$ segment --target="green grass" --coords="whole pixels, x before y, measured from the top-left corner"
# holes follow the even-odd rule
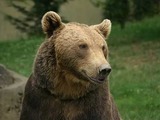
[[[149,41],[156,41],[158,40],[159,42],[160,34],[160,17],[158,16],[153,17],[155,18],[146,19],[141,22],[129,23],[126,24],[126,28],[122,30],[119,26],[116,26],[112,27],[112,32],[110,37],[109,42],[111,45],[116,45],[114,46],[120,45],[131,44],[136,42]]]
[[[42,38],[36,38],[34,37],[29,39],[23,40],[19,40],[13,41],[7,42],[9,41],[0,42],[0,63],[5,65],[6,67],[19,73],[26,76],[29,76],[32,71],[32,66],[36,52],[38,48],[42,41]]]
[[[142,22],[137,23],[127,24],[126,29],[122,30],[117,26],[112,28],[112,33],[108,42],[110,49],[110,60],[113,70],[111,76],[110,75],[111,90],[115,98],[116,102],[118,106],[123,119],[126,120],[160,120],[160,62],[160,17],[155,17],[152,19],[147,19]]]
[[[155,41],[157,42],[143,42],[141,43],[123,46],[123,47],[119,46],[111,48],[111,64],[113,69],[112,74],[110,78],[111,88],[112,93],[113,93],[120,110],[121,113],[124,119],[125,120],[159,120],[160,118],[160,64],[160,41]]]
[[[126,29],[122,30],[117,26],[114,26],[110,37],[108,41],[110,52],[110,62],[112,66],[112,72],[110,77],[110,81],[111,91],[119,108],[119,110],[124,120],[160,120],[160,59],[160,17],[155,17],[151,19],[145,19],[144,21],[136,23],[127,23]],[[26,40],[19,40],[11,42],[0,42],[0,63],[5,64],[9,68],[17,72],[26,76],[30,75],[34,58],[36,52],[38,47],[43,40],[44,39],[38,38],[33,38]]]

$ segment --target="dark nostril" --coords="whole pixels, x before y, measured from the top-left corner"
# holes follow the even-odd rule
[[[111,71],[111,67],[110,66],[105,64],[106,65],[103,65],[100,67],[99,74],[103,76],[108,75]]]
[[[106,75],[110,73],[111,72],[111,68],[107,68],[100,71],[101,76],[102,75]]]

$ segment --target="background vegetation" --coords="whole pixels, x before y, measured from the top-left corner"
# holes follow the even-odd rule
[[[122,30],[117,26],[114,26],[110,37],[107,41],[110,49],[110,60],[113,70],[110,77],[111,88],[111,92],[112,92],[118,105],[119,109],[124,120],[160,120],[160,101],[159,103],[160,97],[160,33],[159,35],[160,27],[160,16],[149,19],[146,19],[141,22],[135,23],[127,23],[126,29]],[[23,75],[28,76],[31,74],[33,61],[38,47],[44,39],[40,37],[33,37],[27,40],[17,40],[10,42],[0,42],[0,63],[5,64],[9,68]]]
[[[41,19],[44,14],[49,11],[52,11],[59,12],[59,10],[60,6],[68,1],[69,0],[32,0],[33,4],[32,2],[33,6],[29,9],[27,11],[26,6],[22,5],[24,4],[32,1],[22,0],[11,0],[7,2],[17,10],[17,11],[23,15],[23,17],[19,18],[16,17],[12,15],[5,15],[7,19],[8,20],[19,30],[26,33],[30,36],[35,35],[41,35]]]
[[[102,8],[103,12],[103,16],[104,18],[108,18],[113,22],[120,24],[121,28],[124,28],[127,21],[130,21],[141,20],[146,17],[150,16],[150,17],[160,13],[160,1],[158,0],[120,0],[122,1],[116,0],[90,0],[93,4]],[[17,18],[11,15],[6,15],[6,17],[12,24],[16,26],[16,28],[23,32],[27,33],[29,35],[41,35],[41,27],[39,23],[41,23],[41,19],[45,12],[46,13],[48,11],[53,10],[51,11],[59,12],[59,10],[60,6],[70,0],[32,0],[33,4],[33,5],[28,11],[25,6],[19,3],[24,3],[28,1],[24,0],[21,1],[19,0],[12,1],[14,0],[10,0],[10,5],[14,7],[16,9],[22,14],[25,16],[21,18]]]
[[[103,14],[104,18],[108,18],[117,23],[120,24],[121,28],[124,28],[127,21],[134,21],[141,20],[146,17],[150,16],[150,17],[160,13],[160,0],[90,0],[97,6],[102,7],[103,11]]]

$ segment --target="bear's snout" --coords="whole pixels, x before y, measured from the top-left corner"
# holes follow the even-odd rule
[[[87,74],[87,71],[86,70],[82,70],[83,75],[87,77],[86,78],[92,82],[97,83],[103,83],[106,79],[110,73],[111,71],[111,66],[108,64],[103,64],[98,67],[98,71],[97,71],[95,76],[94,76]]]
[[[108,75],[111,71],[111,66],[107,64],[102,64],[99,68],[99,75],[104,76]]]
[[[99,68],[98,80],[100,81],[104,81],[106,77],[110,74],[111,70],[111,66],[108,64],[102,64]]]

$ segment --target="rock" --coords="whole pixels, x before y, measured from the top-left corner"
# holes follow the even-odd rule
[[[6,79],[0,79],[3,80],[3,85],[1,89],[0,90],[0,120],[19,120],[19,115],[21,110],[21,106],[23,95],[24,89],[27,79],[27,78],[20,75],[12,71],[5,69],[5,76],[4,74],[5,78]],[[6,76],[9,75],[10,75],[10,77]],[[2,70],[4,71],[3,67]],[[14,81],[14,82],[12,81],[13,79]],[[9,79],[11,80],[8,80]]]
[[[0,64],[0,89],[6,86],[7,85],[13,84],[14,83],[14,79],[3,65]]]

